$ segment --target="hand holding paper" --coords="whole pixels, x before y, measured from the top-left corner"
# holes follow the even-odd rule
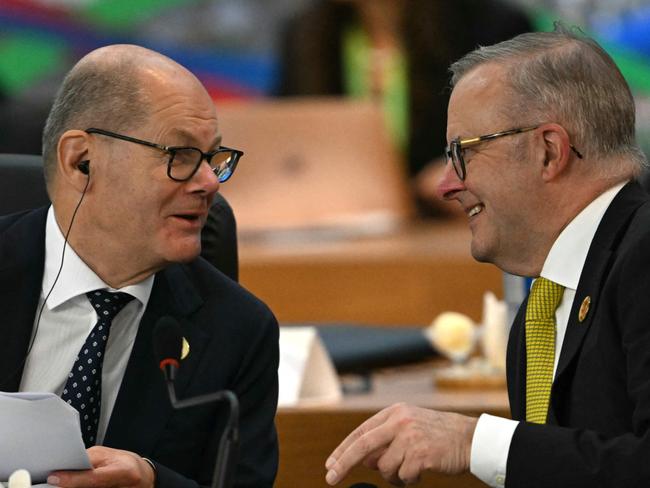
[[[26,469],[35,482],[44,482],[50,472],[59,469],[83,470],[92,468],[81,438],[79,425],[78,412],[52,393],[0,393],[0,416],[3,420],[0,424],[0,479],[7,480],[12,473],[19,469]]]

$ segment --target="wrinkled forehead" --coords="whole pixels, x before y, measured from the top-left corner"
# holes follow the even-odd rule
[[[183,144],[193,142],[201,142],[207,139],[214,139],[218,130],[217,123],[217,114],[215,104],[202,84],[192,73],[179,66],[180,69],[158,69],[142,70],[142,81],[149,98],[150,112],[150,120],[153,126],[166,135],[171,134],[177,136],[174,141],[166,141],[167,144]]]
[[[159,101],[163,101],[168,97],[173,97],[185,95],[195,98],[198,106],[213,106],[211,99],[205,88],[195,75],[182,66],[174,62],[163,62],[152,63],[139,69],[138,76],[139,81],[152,98],[156,98]]]

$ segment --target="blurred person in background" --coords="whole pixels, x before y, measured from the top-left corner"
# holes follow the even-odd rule
[[[66,73],[84,54],[102,45],[118,40],[146,46],[181,60],[194,70],[216,101],[232,97],[254,97],[268,94],[275,83],[274,63],[280,30],[289,16],[315,0],[215,0],[155,2],[131,7],[128,15],[118,6],[101,5],[101,0],[74,1],[66,0],[24,0],[15,2],[15,10],[0,1],[0,38],[3,56],[0,60],[0,153],[40,154],[43,127],[57,90]],[[31,52],[25,56],[32,38],[59,46],[51,53]],[[227,71],[216,61],[224,57],[233,62]],[[67,28],[61,28],[61,21]]]
[[[376,100],[382,106],[390,138],[406,157],[408,175],[412,179],[414,196],[422,215],[437,215],[451,208],[436,198],[435,185],[442,168],[441,159],[445,145],[446,110],[449,98],[448,67],[453,61],[480,45],[492,44],[532,30],[531,22],[521,10],[501,0],[459,0],[454,2],[441,0],[320,0],[295,16],[288,25],[280,48],[281,60],[278,94],[283,96],[306,95],[339,95]]]

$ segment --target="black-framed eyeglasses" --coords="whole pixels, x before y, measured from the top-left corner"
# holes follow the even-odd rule
[[[454,169],[459,179],[464,182],[466,175],[466,164],[464,160],[464,149],[473,145],[489,140],[511,135],[518,134],[537,129],[541,124],[539,125],[512,129],[491,134],[479,136],[474,138],[466,139],[455,138],[445,149],[445,155],[447,160],[451,160]],[[579,159],[583,158],[582,154],[572,145],[569,146]]]
[[[235,171],[238,161],[244,153],[239,150],[221,146],[214,150],[206,153],[195,147],[187,146],[166,146],[97,128],[89,128],[84,131],[90,134],[97,134],[130,142],[155,148],[170,154],[167,166],[167,174],[172,180],[182,182],[192,178],[204,160],[208,163],[217,177],[220,183],[227,181]]]

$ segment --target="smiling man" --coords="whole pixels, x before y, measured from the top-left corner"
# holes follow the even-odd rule
[[[529,33],[496,45],[479,48],[452,65],[454,87],[448,109],[448,165],[438,188],[442,197],[459,202],[467,215],[472,236],[471,251],[476,260],[490,262],[510,273],[537,278],[511,329],[507,357],[508,389],[513,420],[484,415],[478,419],[401,404],[383,410],[352,432],[326,461],[328,483],[336,484],[359,462],[376,469],[393,484],[413,484],[425,469],[453,474],[469,471],[492,487],[638,487],[650,484],[650,311],[650,199],[634,180],[647,162],[634,140],[635,105],[629,88],[611,58],[593,41],[559,26],[554,33]]]
[[[47,391],[58,394],[79,411],[83,437],[93,469],[79,472],[53,472],[47,482],[63,487],[193,487],[210,485],[219,441],[228,413],[223,405],[173,411],[167,397],[166,386],[152,350],[153,328],[163,315],[176,318],[190,347],[176,381],[179,397],[186,398],[225,389],[234,390],[240,401],[240,449],[234,477],[234,487],[272,487],[277,467],[277,440],[273,422],[277,403],[278,324],[267,307],[198,256],[201,249],[201,231],[219,184],[231,177],[242,152],[222,146],[215,107],[204,87],[190,72],[167,57],[137,46],[119,45],[100,48],[84,57],[67,75],[51,110],[43,136],[44,169],[51,207],[0,218],[0,310],[3,315],[0,390]]]

